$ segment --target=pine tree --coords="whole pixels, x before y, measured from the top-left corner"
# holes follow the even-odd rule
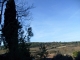
[[[9,59],[15,58],[13,57],[17,55],[18,47],[18,30],[21,26],[19,24],[18,20],[16,18],[16,9],[14,0],[8,0],[6,4],[6,7],[4,15],[4,25],[2,29],[3,36],[5,37],[5,41],[8,49],[9,49],[9,51],[11,58]]]

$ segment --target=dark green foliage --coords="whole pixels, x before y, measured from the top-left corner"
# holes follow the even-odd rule
[[[30,44],[26,42],[28,41],[25,40],[26,36],[23,36],[24,32],[23,31],[19,31],[20,35],[22,36],[20,37],[19,38],[19,42],[18,43],[20,54],[21,55],[24,57],[30,57],[30,51],[29,53],[30,49]],[[21,32],[22,33],[20,33],[20,32]]]
[[[5,38],[4,41],[5,44],[9,50],[9,53],[7,55],[9,59],[10,60],[15,60],[15,57],[17,60],[19,55],[18,50],[18,29],[22,27],[20,26],[18,20],[16,18],[16,11],[15,4],[14,0],[8,0],[6,4],[6,7],[4,15],[4,25],[2,29],[3,37]]]
[[[32,34],[32,30],[30,26],[28,29],[27,27],[27,33],[28,34],[24,35],[24,31],[21,29],[19,29],[19,37],[18,44],[19,48],[18,46],[19,50],[19,52],[21,57],[26,58],[24,60],[26,59],[31,60],[30,51],[30,45],[32,44],[29,43],[30,39],[33,35]],[[27,37],[27,41],[26,39]],[[30,28],[30,29],[29,30],[29,28]],[[23,60],[23,59],[22,58],[22,60]]]
[[[80,51],[77,51],[73,52],[73,57],[77,57],[80,53]]]
[[[16,60],[16,59],[19,59],[19,60],[26,60],[27,58],[30,58],[29,47],[28,44],[25,44],[24,37],[22,35],[24,34],[21,32],[20,36],[21,35],[21,38],[20,39],[18,38],[18,30],[21,29],[22,26],[20,24],[16,18],[16,8],[15,8],[15,3],[14,0],[9,0],[9,1],[8,0],[6,5],[5,13],[4,13],[4,25],[2,30],[2,32],[5,39],[4,42],[8,49],[9,48],[9,53],[7,55],[9,57],[9,60]],[[28,34],[29,34],[29,36],[32,36],[32,35],[30,35],[31,32],[31,29]],[[31,60],[29,59],[29,60]],[[19,32],[20,32],[20,31]],[[19,39],[19,40],[18,39]],[[26,49],[27,48],[27,49]]]
[[[3,32],[2,36],[4,37],[3,41],[5,46],[9,49],[9,51],[6,56],[8,60],[28,60],[26,59],[31,60],[30,55],[30,51],[29,53],[30,49],[30,45],[32,45],[28,43],[29,40],[30,42],[30,38],[33,36],[32,29],[31,27],[28,27],[27,31],[27,35],[24,36],[24,31],[22,31],[22,27],[24,26],[20,25],[20,23],[16,18],[16,14],[17,14],[15,5],[15,1],[13,0],[8,0],[6,4],[6,7],[4,15],[4,25],[2,29],[2,34]],[[27,42],[26,41],[25,39],[26,39],[27,36]]]
[[[30,38],[33,36],[32,29],[30,26],[27,31],[28,33],[27,39],[29,43],[30,42]]]
[[[40,60],[42,60],[44,58],[45,59],[47,57],[48,53],[46,47],[46,45],[40,44],[39,50],[41,50],[36,54],[40,56]]]
[[[73,53],[74,55],[75,60],[80,60],[80,51],[75,52]]]
[[[61,54],[56,54],[58,55],[54,56],[52,60],[73,60],[73,58],[71,56],[67,55],[65,56]]]
[[[42,45],[46,44],[44,45],[49,46],[52,44],[50,43],[46,42],[48,43],[44,42],[31,42],[31,46],[29,47],[40,47],[41,43]]]
[[[3,35],[5,38],[6,43],[8,48],[9,48],[9,51],[15,50],[18,46],[18,29],[20,28],[18,20],[16,18],[16,11],[15,4],[14,0],[10,0],[8,1],[7,2],[6,7],[4,15],[4,25],[2,31]]]

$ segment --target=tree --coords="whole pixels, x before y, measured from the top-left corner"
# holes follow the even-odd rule
[[[15,50],[18,46],[18,29],[20,28],[18,20],[16,18],[16,11],[15,4],[14,0],[8,0],[7,2],[5,11],[4,16],[4,25],[2,30],[3,34],[3,35],[5,38],[7,45],[9,49],[9,51],[11,51]]]
[[[44,60],[45,60],[46,56],[47,58],[48,53],[46,47],[46,45],[43,45],[41,42],[39,50],[40,49],[39,53],[38,51],[38,55],[40,55],[40,60],[42,60],[42,57],[44,57]]]
[[[21,24],[17,18],[16,19],[17,15],[17,12],[20,12],[18,11],[16,11],[15,2],[14,0],[7,0],[6,7],[4,15],[4,24],[2,30],[3,35],[4,39],[3,38],[4,45],[6,45],[9,50],[9,59],[11,60],[15,60],[17,58],[21,60],[26,60],[27,58],[25,57],[29,57],[30,59],[29,46],[31,45],[27,44],[26,43],[25,39],[27,36],[27,41],[30,41],[30,38],[33,36],[32,29],[33,28],[29,27],[27,29],[27,35],[23,36],[24,35],[23,31],[22,27],[23,28],[22,24]],[[23,17],[25,14],[20,15],[18,13],[18,17],[19,16]],[[26,17],[28,15],[28,12],[26,13],[27,14]],[[25,51],[20,51],[23,50]],[[25,12],[24,10],[23,12]],[[27,46],[27,50],[26,48]],[[20,54],[20,58],[19,56]]]
[[[9,57],[10,55],[9,59],[11,59],[15,60],[16,57],[17,59],[18,55],[18,29],[22,27],[18,24],[20,24],[16,18],[16,9],[14,0],[8,0],[6,4],[6,7],[4,15],[4,25],[2,29],[2,32],[5,39],[4,41],[6,45],[9,50]],[[13,58],[14,58],[15,59],[13,59]]]
[[[21,36],[19,39],[19,49],[21,57],[25,58],[26,59],[31,60],[30,53],[30,46],[31,44],[27,42],[30,40],[30,36],[31,38],[33,36],[32,29],[30,26],[27,31],[27,36],[25,35],[24,37],[23,33],[24,35],[24,31],[22,30],[18,31],[20,32],[20,36]],[[27,37],[27,41],[26,40]],[[30,58],[29,59],[29,57],[30,57]]]

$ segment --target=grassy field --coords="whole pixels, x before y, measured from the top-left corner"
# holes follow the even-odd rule
[[[76,51],[80,51],[80,44],[76,43],[77,44],[73,43],[69,44],[71,43],[64,44],[66,43],[62,44],[62,43],[57,44],[59,43],[55,44],[57,43],[54,44],[50,43],[52,44],[48,43],[50,44],[45,44],[47,47],[46,48],[49,54],[48,57],[53,57],[55,54],[60,53],[66,55],[67,54],[72,56],[73,52]],[[31,47],[30,50],[31,54],[34,55],[35,55],[40,51],[39,46],[37,47]],[[7,50],[0,50],[0,54],[4,54],[6,51]]]
[[[70,55],[73,56],[73,53],[74,51],[80,51],[80,45],[79,44],[76,44],[76,45],[75,44],[66,44],[66,45],[65,44],[62,45],[62,44],[59,44],[59,45],[57,44],[57,45],[55,45],[55,48],[53,47],[53,45],[49,45],[49,46],[47,46],[47,51],[48,51],[49,55],[47,56],[52,57],[54,54],[60,53],[64,55]],[[39,51],[39,47],[30,48],[31,51],[31,53],[36,54],[37,51]],[[58,45],[58,46],[57,46]]]

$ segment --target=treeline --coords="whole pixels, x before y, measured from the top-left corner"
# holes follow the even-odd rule
[[[80,41],[75,41],[77,42],[33,42],[29,43],[31,44],[31,47],[38,47],[42,44],[48,46],[57,46],[55,47],[62,45],[72,45],[76,46],[80,45]]]
[[[72,45],[76,46],[80,45],[80,41],[75,41],[77,42],[32,42],[28,43],[30,44],[30,47],[40,47],[41,43],[42,45],[51,46],[56,46],[57,47],[61,45]],[[4,46],[0,46],[0,50],[2,48],[3,50]]]

